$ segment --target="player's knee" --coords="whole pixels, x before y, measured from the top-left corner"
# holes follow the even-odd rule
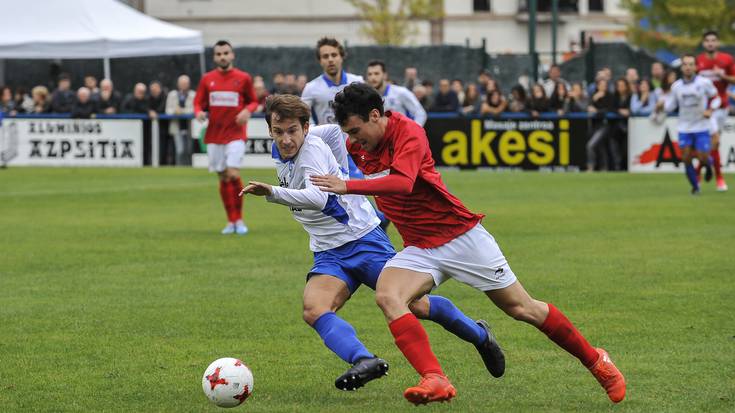
[[[389,291],[377,291],[375,297],[376,303],[381,310],[385,313],[389,313],[393,311],[402,306],[401,299],[395,294]],[[402,304],[405,305],[405,303]]]
[[[429,319],[429,307],[427,302],[420,300],[415,300],[409,304],[409,308],[412,313],[418,318],[423,319]]]
[[[303,308],[303,312],[302,316],[304,321],[311,326],[325,313],[329,311],[328,309],[325,309],[320,306],[308,303],[304,303]]]

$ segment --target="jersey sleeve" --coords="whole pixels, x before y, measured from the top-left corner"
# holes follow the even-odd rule
[[[415,122],[422,126],[424,125],[427,119],[427,114],[423,107],[413,93],[407,89],[403,89],[401,92],[401,101],[407,112],[411,114]]]
[[[307,83],[304,88],[302,92],[301,99],[310,109],[312,109],[315,101],[315,98],[313,92],[313,87],[311,83]]]
[[[347,193],[354,194],[372,195],[385,196],[399,194],[407,194],[411,192],[418,175],[421,166],[421,162],[426,152],[428,144],[426,138],[414,133],[410,133],[396,142],[389,175],[379,178],[367,180],[350,180],[346,182],[347,189]]]
[[[317,147],[308,146],[303,154],[300,155],[300,166],[303,170],[305,188],[301,189],[284,188],[272,186],[273,194],[265,198],[269,201],[296,208],[316,210],[323,210],[327,204],[328,198],[328,194],[322,191],[311,183],[310,178],[312,175],[316,176],[329,174],[329,165],[328,156],[332,155],[326,150],[322,151]]]
[[[319,137],[327,144],[344,173],[347,173],[349,169],[348,160],[348,154],[345,140],[346,138],[344,133],[338,125],[329,124],[328,124],[311,127],[309,133]]]
[[[203,111],[208,111],[208,91],[206,85],[206,76],[203,76],[199,83],[195,96],[194,101],[194,111],[195,115]]]
[[[668,113],[669,112],[673,112],[678,106],[677,91],[678,87],[672,86],[670,93],[666,97],[664,103],[664,111]]]

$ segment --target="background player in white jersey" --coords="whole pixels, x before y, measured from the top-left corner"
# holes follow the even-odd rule
[[[335,381],[336,388],[347,390],[353,390],[376,378],[383,376],[388,368],[388,364],[368,351],[358,338],[353,327],[335,314],[362,283],[374,289],[384,264],[396,254],[392,245],[384,232],[378,226],[379,221],[367,199],[360,195],[340,195],[326,194],[310,183],[311,175],[333,174],[347,179],[344,167],[347,155],[345,137],[338,125],[327,125],[309,128],[309,109],[294,95],[276,95],[268,99],[266,106],[266,120],[269,125],[269,132],[274,139],[273,156],[276,162],[280,188],[259,182],[250,182],[242,192],[266,197],[268,201],[289,206],[295,218],[310,235],[310,248],[314,253],[314,265],[308,274],[303,299],[303,316],[305,321],[316,330],[328,348],[353,366]],[[504,357],[486,322],[470,320],[447,299],[439,296],[423,296],[410,305],[417,317],[434,321],[464,340],[474,344],[491,374],[498,377],[504,373]],[[342,162],[337,161],[330,147],[335,147]]]
[[[414,94],[406,88],[398,85],[388,83],[387,80],[388,75],[383,61],[378,60],[374,60],[368,63],[367,68],[366,77],[367,83],[377,90],[383,98],[384,102],[384,110],[389,110],[395,112],[399,112],[409,117],[422,126],[426,123],[427,116],[426,112]]]
[[[696,58],[692,55],[683,55],[681,64],[682,78],[672,84],[671,92],[665,101],[659,101],[656,108],[657,112],[664,110],[669,113],[679,107],[678,127],[679,137],[679,145],[682,150],[682,159],[685,164],[686,175],[692,187],[691,194],[698,194],[700,190],[698,184],[697,175],[692,163],[693,158],[697,157],[702,165],[709,166],[711,139],[709,132],[710,128],[710,118],[713,109],[719,108],[720,102],[717,90],[709,79],[696,75]],[[708,166],[705,171],[708,175],[705,179],[710,181],[712,172]]]
[[[330,104],[337,92],[341,91],[344,87],[353,82],[363,82],[363,78],[358,75],[347,73],[343,68],[345,49],[335,38],[323,37],[317,42],[316,51],[317,60],[323,69],[323,73],[306,84],[302,93],[301,99],[308,105],[312,112],[312,116],[315,124],[335,123],[334,114]]]
[[[355,82],[363,83],[364,79],[360,76],[344,71],[343,66],[346,53],[344,48],[335,38],[323,37],[317,42],[316,49],[317,60],[323,69],[324,73],[306,84],[301,96],[302,101],[311,109],[312,119],[316,125],[336,123],[331,105],[335,95],[350,83]],[[349,177],[363,179],[363,173],[355,166],[353,161],[348,156],[348,165]],[[380,226],[385,230],[390,223],[380,211],[375,209],[381,222]]]

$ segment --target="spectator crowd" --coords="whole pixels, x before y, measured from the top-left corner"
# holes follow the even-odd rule
[[[547,113],[560,115],[583,112],[591,115],[591,133],[587,148],[590,169],[619,169],[622,164],[622,143],[625,139],[627,123],[622,119],[632,115],[647,116],[653,112],[658,101],[666,97],[678,75],[675,71],[667,69],[658,61],[651,65],[649,72],[641,76],[635,68],[628,68],[622,76],[614,78],[610,68],[604,67],[597,72],[594,82],[588,85],[578,82],[570,82],[563,79],[560,66],[552,65],[543,80],[531,84],[523,75],[515,85],[502,85],[486,70],[481,71],[474,81],[442,78],[435,81],[421,78],[416,67],[405,67],[402,85],[412,91],[427,112],[489,117],[496,117],[506,113],[524,113],[532,117]],[[132,91],[126,94],[116,90],[110,78],[99,80],[91,75],[85,76],[83,86],[73,90],[69,74],[60,74],[53,92],[45,86],[35,86],[29,92],[23,87],[0,86],[0,111],[6,115],[59,113],[68,114],[75,118],[92,118],[102,114],[142,114],[155,119],[161,114],[188,115],[193,113],[194,93],[189,76],[181,75],[170,91],[159,81],[135,84]],[[308,80],[306,74],[277,73],[272,77],[269,88],[263,76],[254,76],[253,83],[260,104],[255,112],[263,112],[266,97],[272,94],[301,94]],[[181,147],[187,130],[186,121],[171,120],[162,132],[176,144],[171,147]],[[172,158],[181,158],[178,148],[173,154],[165,147],[170,163],[177,163]],[[729,95],[735,101],[735,88],[731,88]],[[605,114],[617,114],[622,118],[610,117]]]

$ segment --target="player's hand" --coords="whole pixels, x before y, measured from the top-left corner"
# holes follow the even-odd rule
[[[346,182],[336,176],[332,175],[326,175],[322,176],[311,176],[310,179],[313,185],[317,186],[321,190],[324,192],[329,192],[341,195],[347,193],[347,189]]]
[[[196,115],[196,119],[201,122],[204,122],[207,118],[207,113],[203,111],[201,111]]]
[[[714,74],[721,78],[726,74],[724,69],[719,67],[715,66],[712,70]]]
[[[656,112],[660,112],[663,111],[664,106],[664,102],[662,101],[658,101],[655,106],[655,110]]]
[[[251,115],[250,111],[246,109],[244,109],[237,115],[236,120],[237,124],[241,126],[243,125],[250,119]]]
[[[713,110],[711,109],[707,109],[703,112],[703,116],[706,118],[710,118],[712,114]]]
[[[250,194],[258,196],[271,196],[273,192],[272,190],[272,186],[268,184],[255,181],[249,181],[248,185],[243,188],[239,194],[239,196],[243,196],[245,194]]]

